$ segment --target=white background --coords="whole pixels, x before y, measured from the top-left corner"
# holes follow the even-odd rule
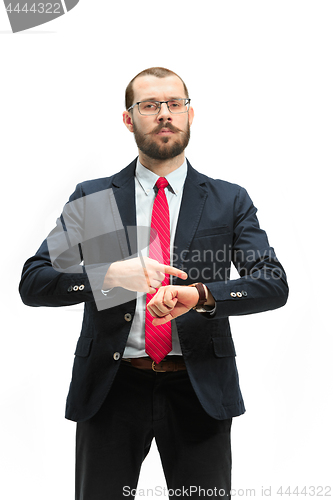
[[[78,182],[115,173],[132,161],[137,153],[135,141],[122,123],[125,86],[136,73],[150,66],[165,66],[180,74],[188,86],[195,114],[187,156],[194,167],[206,174],[245,186],[258,209],[259,221],[286,270],[290,286],[290,299],[285,307],[276,311],[231,319],[246,414],[233,420],[233,487],[245,498],[247,489],[254,488],[259,499],[263,486],[273,498],[278,487],[332,486],[332,339],[331,301],[332,297],[331,175],[332,163],[332,88],[333,6],[331,1],[239,1],[172,2],[134,1],[82,0],[72,11],[56,20],[23,33],[12,34],[5,10],[0,4],[0,41],[1,63],[0,98],[1,215],[2,221],[1,266],[1,335],[0,394],[1,470],[0,495],[2,499],[67,500],[74,499],[74,469],[75,423],[64,419],[65,400],[70,380],[74,351],[82,320],[82,307],[30,308],[23,305],[17,292],[23,262],[37,251]],[[154,447],[144,463],[138,489],[166,485],[157,452]]]

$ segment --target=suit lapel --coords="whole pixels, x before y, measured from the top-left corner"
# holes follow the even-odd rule
[[[199,223],[205,202],[208,195],[205,184],[205,177],[194,169],[188,161],[188,169],[187,176],[185,181],[183,195],[178,220],[175,237],[173,255],[174,253],[174,266],[181,269],[186,258],[192,241]],[[173,277],[173,284],[176,284],[177,278]]]
[[[115,222],[115,224],[118,230],[119,241],[125,258],[136,253],[137,249],[136,217],[135,194],[135,178],[136,158],[133,162],[113,177],[112,184],[112,190],[110,194],[110,201],[113,213],[115,213],[114,207],[115,203],[117,210],[120,215],[120,219]]]

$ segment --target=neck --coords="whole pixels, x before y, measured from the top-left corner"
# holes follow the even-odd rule
[[[143,153],[139,149],[139,159],[141,164],[145,167],[153,172],[160,177],[164,177],[173,171],[177,169],[184,163],[185,159],[185,153],[183,152],[179,155],[173,158],[165,160],[156,160],[149,157]]]

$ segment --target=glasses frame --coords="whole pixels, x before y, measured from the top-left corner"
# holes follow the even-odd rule
[[[129,111],[133,109],[137,104],[138,106],[138,112],[143,116],[153,116],[158,115],[161,109],[161,105],[164,103],[167,104],[168,110],[173,114],[181,114],[188,113],[190,106],[191,99],[189,98],[181,98],[179,99],[171,99],[167,101],[157,101],[149,100],[141,101],[137,102],[130,107],[129,107],[127,111]],[[146,102],[151,102],[155,103],[159,105],[158,110],[156,113],[146,114],[144,114],[140,113],[139,104]],[[171,110],[169,106],[169,102],[180,101],[182,100],[186,101],[185,105],[189,107],[188,108],[187,110],[182,112],[175,112]]]

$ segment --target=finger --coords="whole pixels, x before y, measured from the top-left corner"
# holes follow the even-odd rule
[[[176,304],[177,300],[178,299],[174,299],[175,301],[176,302],[172,303],[172,305],[165,304],[165,306],[169,311],[173,310]]]
[[[162,282],[160,280],[154,279],[152,280],[151,281],[151,287],[153,287],[157,289],[161,287],[162,286]]]
[[[187,273],[176,268],[171,266],[164,266],[164,273],[178,277],[184,280],[187,279]]]
[[[165,277],[164,273],[158,271],[154,273],[145,269],[145,276],[147,284],[152,287],[157,289],[158,288],[162,286],[162,283]]]
[[[173,308],[173,306],[171,307],[167,306],[163,303],[160,301],[157,302],[157,304],[153,298],[152,300],[148,305],[148,309],[152,316],[157,317],[162,317],[169,313]]]
[[[163,302],[164,304],[167,308],[172,309],[174,308],[178,300],[176,296],[175,298],[172,292],[172,289],[168,289],[168,287],[165,291],[163,299]]]
[[[169,314],[175,307],[178,300],[177,297],[173,297],[172,291],[164,287],[158,291],[148,304],[147,307],[152,316],[157,317],[163,317]]]
[[[163,272],[157,271],[155,279],[161,282],[163,282],[164,278],[165,278],[165,274]]]
[[[159,301],[161,302],[161,297],[163,300],[163,289],[158,289],[155,294],[150,300],[147,305],[147,308],[150,313],[154,316],[156,315],[154,311],[155,311],[156,306],[156,302]]]
[[[166,287],[162,287],[158,289],[156,293],[151,299],[147,305],[147,307],[150,313],[154,316],[159,316],[159,317],[163,316],[168,313],[168,311],[172,308],[164,304],[165,300],[164,299],[166,291]],[[173,305],[169,302],[170,305],[173,309]]]
[[[143,269],[144,273],[148,288],[148,294],[155,294],[158,287],[159,286],[161,286],[161,283],[157,282],[157,284],[153,283],[150,282],[149,275],[147,270],[144,266]],[[157,280],[152,280],[155,281],[159,281]]]
[[[148,310],[153,317],[163,317],[167,314],[169,314],[168,308],[167,310],[166,307],[164,311],[160,309],[160,308],[153,304],[152,304],[148,307],[147,308]]]
[[[172,320],[173,318],[171,314],[169,314],[163,317],[153,318],[152,323],[155,326],[163,325],[163,324],[167,323],[167,322]]]

